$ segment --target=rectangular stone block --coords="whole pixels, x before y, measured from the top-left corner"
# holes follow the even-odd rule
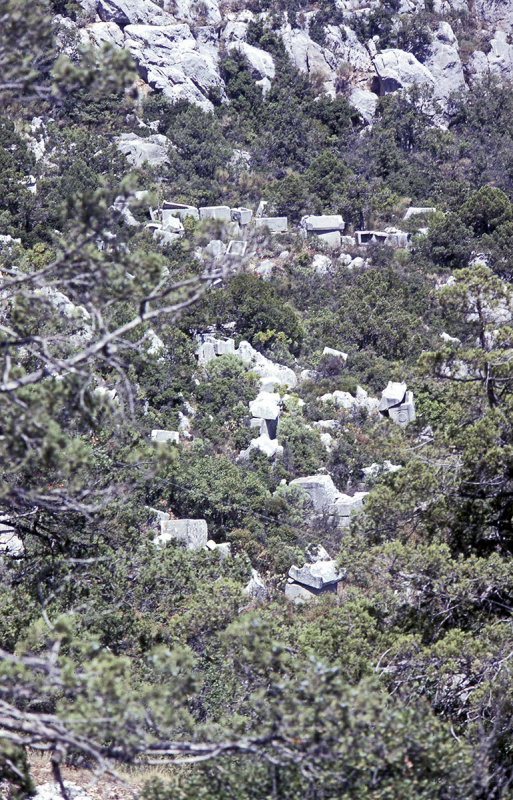
[[[231,222],[231,209],[227,206],[208,206],[199,208],[199,216],[201,220],[213,219],[218,221],[227,222]]]
[[[164,544],[171,540],[184,541],[188,550],[196,550],[201,549],[207,545],[208,537],[208,529],[206,521],[202,519],[183,519],[181,520],[161,520],[161,534],[154,540],[156,544]]]
[[[255,218],[255,226],[259,228],[260,227],[267,227],[271,233],[280,233],[287,232],[288,228],[288,221],[287,217],[261,217],[259,218]]]

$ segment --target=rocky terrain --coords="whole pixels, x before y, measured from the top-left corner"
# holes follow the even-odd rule
[[[79,21],[80,40],[98,46],[108,43],[128,50],[135,60],[140,77],[150,88],[161,91],[171,100],[186,99],[206,110],[213,110],[211,94],[214,89],[221,99],[227,99],[219,69],[219,57],[232,49],[239,50],[249,60],[253,77],[265,91],[276,74],[272,55],[247,41],[254,24],[269,24],[281,39],[292,62],[299,70],[313,76],[321,90],[333,96],[343,90],[365,121],[372,122],[378,96],[415,86],[422,87],[448,114],[451,94],[468,91],[476,81],[489,72],[506,81],[513,77],[513,5],[510,1],[468,0],[402,0],[396,4],[358,0],[336,0],[330,8],[338,23],[332,25],[328,14],[319,36],[319,24],[315,26],[316,35],[311,33],[320,12],[314,3],[294,15],[293,25],[286,12],[276,13],[275,9],[254,11],[251,3],[244,9],[241,4],[211,0],[203,2],[164,2],[162,6],[147,0],[80,0],[84,12]],[[413,35],[410,49],[389,46],[379,31],[379,17],[375,25],[379,32],[366,39],[365,22],[384,6],[393,9],[386,21],[393,31],[424,13],[429,31],[421,46]],[[459,29],[460,41],[453,25],[461,14],[468,15],[478,35],[472,44],[466,31]]]

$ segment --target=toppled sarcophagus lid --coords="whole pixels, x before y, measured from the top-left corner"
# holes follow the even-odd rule
[[[407,390],[406,384],[402,383],[389,381],[386,388],[382,391],[382,397],[379,404],[379,410],[383,416],[387,416],[394,422],[402,427],[406,426],[409,422],[415,419],[415,407],[413,393]]]
[[[303,567],[291,566],[288,573],[290,578],[294,581],[310,589],[321,590],[333,587],[341,580],[345,577],[345,572],[340,570],[335,560],[331,559],[329,560],[323,560],[312,563],[307,563]]]

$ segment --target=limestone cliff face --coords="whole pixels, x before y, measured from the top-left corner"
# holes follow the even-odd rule
[[[443,111],[447,112],[450,95],[471,89],[472,83],[487,73],[495,74],[502,80],[513,80],[513,0],[434,0],[428,5],[422,0],[402,0],[392,23],[392,31],[429,7],[430,38],[420,60],[414,53],[383,43],[379,34],[366,41],[359,22],[380,8],[381,0],[336,0],[337,25],[325,22],[320,44],[312,29],[316,9],[299,14],[291,21],[283,14],[279,34],[292,61],[300,71],[315,75],[323,90],[333,96],[343,90],[365,121],[371,122],[378,95],[410,88],[414,84],[427,86]],[[99,45],[109,42],[118,47],[125,47],[132,53],[142,79],[153,89],[159,90],[172,100],[186,99],[207,110],[212,110],[211,91],[225,100],[224,86],[219,70],[220,57],[233,48],[243,52],[250,64],[253,75],[265,92],[274,78],[275,66],[271,55],[246,41],[249,23],[258,19],[265,21],[270,13],[255,14],[232,0],[163,0],[162,4],[149,0],[80,0],[86,16],[86,24],[78,29],[81,40]],[[475,48],[467,41],[462,49],[451,23],[458,14],[467,16],[476,31]]]

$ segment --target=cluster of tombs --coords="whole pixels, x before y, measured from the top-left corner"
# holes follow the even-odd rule
[[[246,251],[248,233],[250,226],[267,229],[271,234],[287,233],[289,229],[287,216],[265,216],[266,201],[261,201],[255,213],[247,207],[211,206],[196,206],[168,201],[164,201],[158,210],[150,209],[151,222],[146,226],[154,231],[154,237],[167,244],[185,234],[184,222],[188,217],[200,221],[214,220],[226,226],[226,232],[233,237],[223,249],[221,240],[217,240],[217,251],[212,254],[243,257]],[[356,230],[353,236],[344,236],[346,224],[341,214],[331,214],[314,215],[310,214],[302,217],[298,227],[300,235],[305,238],[316,237],[328,250],[337,250],[344,244],[361,247],[373,244],[380,244],[398,248],[407,248],[411,238],[411,234],[394,227],[387,227],[384,231],[372,230]],[[409,207],[404,216],[404,222],[415,216],[425,216],[437,210],[432,207]]]

